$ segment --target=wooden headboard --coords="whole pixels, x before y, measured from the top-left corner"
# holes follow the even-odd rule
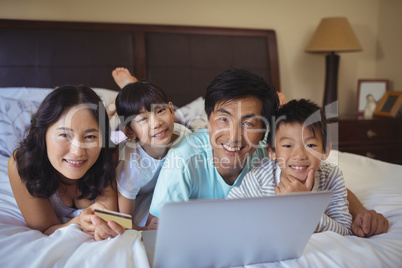
[[[108,23],[56,22],[49,21],[0,20],[0,87],[53,87],[65,84],[85,84],[91,87],[98,87],[119,90],[111,75],[112,70],[117,67],[127,67],[138,79],[147,79],[159,85],[173,102],[179,107],[203,95],[206,87],[216,75],[227,69],[234,68],[245,68],[262,76],[280,92],[278,55],[275,31],[271,30],[156,25]]]

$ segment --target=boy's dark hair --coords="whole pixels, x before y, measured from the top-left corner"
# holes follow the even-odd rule
[[[159,104],[168,104],[168,100],[163,90],[154,84],[150,82],[146,81],[137,81],[137,82],[128,84],[120,90],[117,96],[115,101],[117,114],[121,117],[121,121],[126,123],[127,126],[131,120],[127,120],[141,113],[144,107],[149,113],[152,109],[152,105]]]
[[[316,136],[315,131],[318,130],[321,135],[323,144],[324,152],[327,148],[327,120],[323,111],[318,105],[311,101],[306,99],[301,99],[299,100],[292,100],[285,104],[279,107],[275,113],[275,117],[274,128],[269,132],[268,137],[268,143],[271,148],[275,149],[275,138],[276,132],[281,124],[286,123],[297,123],[301,124],[305,126]]]
[[[205,111],[208,118],[214,110],[216,105],[249,96],[254,96],[262,101],[262,116],[264,128],[266,127],[267,122],[270,122],[270,119],[279,105],[279,99],[276,90],[261,77],[246,70],[242,69],[233,69],[225,71],[216,77],[214,79],[207,88],[205,99]]]
[[[90,88],[83,86],[64,86],[55,89],[44,99],[35,115],[33,116],[27,137],[23,140],[13,154],[17,165],[18,172],[27,189],[32,196],[40,198],[49,198],[56,192],[60,185],[64,183],[58,171],[53,167],[48,158],[46,140],[46,132],[51,125],[58,121],[61,116],[68,110],[73,107],[80,104],[87,104],[98,123],[100,131],[103,137],[101,151],[97,160],[81,179],[77,180],[77,186],[81,194],[78,198],[81,199],[86,198],[93,200],[105,190],[114,181],[115,173],[111,152],[107,147],[110,135],[109,122],[104,105],[98,95]]]

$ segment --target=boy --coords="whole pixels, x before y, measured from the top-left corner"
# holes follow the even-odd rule
[[[338,167],[323,161],[328,157],[331,145],[327,143],[327,121],[321,109],[316,104],[304,99],[299,100],[293,100],[279,108],[275,114],[276,122],[276,128],[269,132],[267,149],[270,159],[265,159],[244,177],[241,186],[232,188],[227,198],[242,198],[283,194],[294,192],[331,190],[334,194],[333,198],[317,227],[315,232],[333,231],[343,235],[350,235],[352,219],[348,209],[347,192],[342,173]]]

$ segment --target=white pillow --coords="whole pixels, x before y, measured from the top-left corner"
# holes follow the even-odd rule
[[[17,99],[0,96],[0,155],[10,157],[13,152],[18,146],[19,142],[23,140],[30,125],[32,115],[36,112],[41,102],[35,100],[33,101],[25,99]]]
[[[2,87],[4,88],[0,88],[0,96],[8,98],[33,101],[39,102],[42,102],[45,97],[54,89],[50,88],[44,88],[22,87]]]
[[[180,108],[176,110],[175,115],[176,117],[188,127],[193,130],[195,130],[201,128],[206,128],[207,126],[207,117],[204,108],[204,104],[205,102],[203,97],[200,97]]]
[[[115,104],[115,100],[117,96],[118,92],[113,90],[101,88],[92,88],[99,96],[107,109],[107,107],[110,104]],[[117,113],[115,113],[110,119],[110,126],[112,130],[113,130],[117,129],[120,123]]]
[[[105,106],[106,106],[113,103],[114,105],[118,92],[118,91],[102,88],[92,88],[98,95],[101,99]]]
[[[0,88],[0,155],[9,157],[17,147],[20,141],[24,138],[29,127],[32,115],[36,112],[43,99],[54,89],[48,88],[13,87],[6,88]],[[92,88],[100,97],[105,106],[114,102],[118,92],[112,90],[101,88]],[[117,128],[119,121],[117,114],[111,119],[111,129]]]
[[[25,100],[29,99],[31,101],[38,101],[40,102],[54,89],[50,88],[44,88],[22,87],[5,87],[0,89],[0,96],[16,99],[20,99]],[[115,99],[118,93],[118,91],[102,88],[92,88],[98,95],[101,99],[105,106],[115,102]]]
[[[36,112],[40,104],[43,100],[53,89],[49,88],[12,87],[7,87],[5,88],[0,88],[0,155],[9,157],[17,147],[20,141],[24,138],[29,127],[32,115]]]

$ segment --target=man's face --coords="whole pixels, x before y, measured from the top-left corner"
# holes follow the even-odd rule
[[[223,103],[217,103],[208,120],[208,129],[214,157],[215,165],[219,173],[224,177],[230,177],[236,179],[246,163],[247,157],[253,154],[266,131],[263,127],[263,122],[264,118],[261,118],[262,108],[262,103],[260,99],[252,96],[248,96],[243,98]]]

